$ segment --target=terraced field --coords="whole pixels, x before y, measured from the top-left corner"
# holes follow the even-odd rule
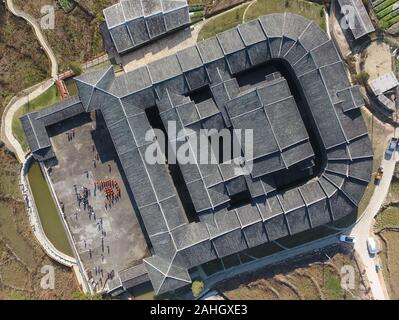
[[[374,0],[372,1],[374,10],[377,17],[380,21],[381,22],[381,26],[385,29],[389,28],[395,24],[399,22],[399,0]]]
[[[226,298],[231,299],[289,300],[330,300],[353,299],[370,299],[361,280],[360,274],[351,252],[344,248],[338,246],[336,247],[331,247],[317,254],[313,254],[264,269],[254,273],[241,275],[239,277],[228,280],[219,285],[218,289],[223,293]],[[354,267],[355,273],[355,289],[348,291],[343,290],[341,286],[341,268],[345,265],[350,265]]]

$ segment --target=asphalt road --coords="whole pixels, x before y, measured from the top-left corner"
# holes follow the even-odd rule
[[[355,249],[358,253],[365,267],[367,277],[369,281],[373,297],[377,300],[390,299],[386,294],[385,286],[382,277],[376,271],[376,257],[371,257],[368,252],[367,245],[367,238],[373,234],[371,229],[374,223],[374,218],[380,210],[388,193],[392,177],[394,172],[396,161],[399,157],[399,153],[395,152],[390,160],[383,159],[381,163],[384,173],[379,185],[375,189],[374,193],[370,199],[369,204],[363,213],[361,218],[351,231],[350,234],[356,238]]]

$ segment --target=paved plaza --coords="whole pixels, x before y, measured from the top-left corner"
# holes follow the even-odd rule
[[[93,285],[99,290],[105,286],[108,274],[122,270],[139,263],[149,252],[129,194],[125,187],[124,178],[111,140],[102,118],[91,119],[89,115],[81,115],[50,127],[51,140],[58,162],[56,166],[52,167],[50,176],[58,198],[64,207],[64,214],[71,231],[80,256]],[[99,186],[107,184],[110,192],[114,194],[114,202],[106,200],[105,188],[95,188],[96,181]],[[82,196],[79,206],[78,197]],[[116,196],[119,189],[120,197]],[[85,201],[85,191],[88,197]]]

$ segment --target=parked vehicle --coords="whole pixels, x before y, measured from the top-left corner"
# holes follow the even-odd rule
[[[392,137],[387,149],[385,153],[385,157],[387,160],[391,159],[392,156],[394,151],[395,151],[398,143],[398,138]]]
[[[374,256],[377,252],[377,244],[374,238],[373,237],[369,237],[367,240],[367,248],[370,255]]]
[[[383,172],[383,168],[381,167],[379,167],[375,176],[375,184],[378,185],[379,185],[381,178],[382,180]]]
[[[355,237],[342,234],[341,236],[340,234],[340,241],[343,242],[353,244],[355,244],[356,240]]]

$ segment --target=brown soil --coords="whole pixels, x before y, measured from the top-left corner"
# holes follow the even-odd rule
[[[352,255],[348,250],[337,246],[329,248],[320,253],[310,255],[266,268],[250,274],[241,275],[239,277],[227,280],[219,285],[219,290],[229,299],[288,300],[294,300],[303,299],[310,300],[325,299],[329,300],[344,299],[352,299],[351,295],[345,293],[340,286],[340,271],[342,266],[349,264],[355,268],[356,274],[356,284],[352,294],[357,297],[363,299],[367,299],[360,281],[360,274]]]

